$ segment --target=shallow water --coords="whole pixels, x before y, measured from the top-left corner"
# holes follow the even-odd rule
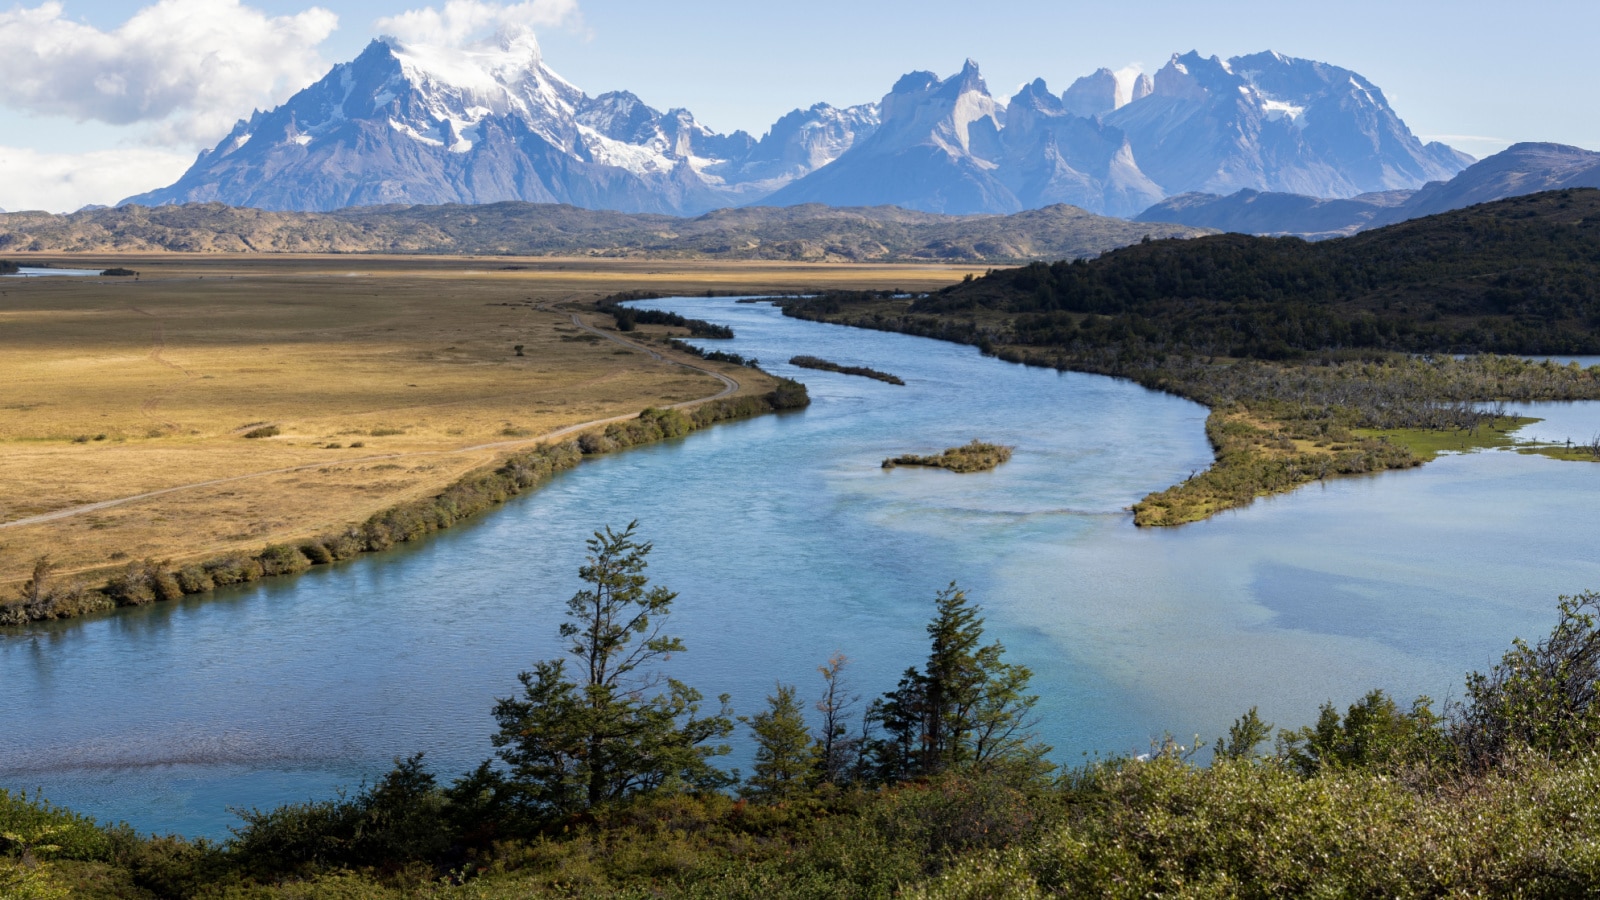
[[[83,277],[100,276],[103,270],[26,267],[19,267],[18,272],[0,276],[10,278],[65,277]]]
[[[815,403],[806,411],[716,427],[688,438],[589,462],[503,509],[423,543],[240,591],[0,636],[0,786],[41,788],[55,801],[148,830],[219,836],[233,820],[227,809],[322,797],[384,771],[394,756],[422,750],[441,773],[459,773],[487,756],[492,699],[511,693],[518,670],[559,652],[556,629],[590,530],[635,519],[656,546],[649,574],[680,593],[671,622],[689,650],[671,662],[672,674],[753,714],[778,679],[816,691],[816,668],[835,650],[852,656],[855,687],[869,698],[922,658],[933,593],[955,579],[986,607],[988,633],[1034,670],[1045,736],[1065,763],[1086,753],[1139,752],[1164,733],[1216,735],[1252,704],[1279,726],[1309,722],[1323,700],[1347,703],[1379,685],[1402,697],[1458,695],[1464,671],[1489,665],[1516,634],[1533,638],[1549,629],[1556,595],[1600,586],[1600,561],[1588,532],[1600,467],[1502,452],[1446,457],[1421,469],[1312,486],[1182,529],[1135,530],[1125,507],[1209,464],[1202,407],[1114,379],[1025,368],[984,358],[968,346],[784,319],[770,306],[676,299],[649,304],[733,325],[739,337],[715,346],[762,359],[766,368],[807,382]],[[878,467],[887,455],[932,452],[976,437],[1017,446],[1012,462],[983,475]],[[900,374],[908,386],[789,367],[783,360],[800,353]],[[1600,407],[1572,404],[1522,407],[1577,435],[1600,431]],[[742,741],[730,763],[749,767]]]

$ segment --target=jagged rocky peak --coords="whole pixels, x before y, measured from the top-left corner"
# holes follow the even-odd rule
[[[1110,112],[1127,104],[1131,99],[1125,92],[1115,73],[1107,68],[1102,68],[1091,74],[1078,78],[1063,94],[1061,99],[1066,110],[1072,114],[1087,118]]]
[[[1015,131],[1019,138],[1034,129],[1040,120],[1073,114],[1063,100],[1050,92],[1046,82],[1041,78],[1024,85],[1005,106],[1005,128],[1008,135]]]
[[[631,143],[643,144],[658,138],[661,114],[641,101],[636,95],[628,91],[615,91],[602,94],[581,104],[576,117],[579,123],[608,138]]]
[[[1000,106],[990,94],[976,62],[969,58],[959,72],[942,81],[931,72],[914,72],[902,77],[881,103],[881,124],[873,144],[930,143],[955,156],[990,156],[998,151]]]
[[[980,67],[975,60],[967,58],[961,71],[941,84],[940,91],[947,96],[952,97],[973,93],[989,96],[987,85],[981,74]]]
[[[1134,78],[1130,92],[1130,102],[1134,102],[1154,94],[1154,82],[1150,75],[1144,73],[1140,73]]]
[[[1174,54],[1165,66],[1158,70],[1153,80],[1152,95],[1190,101],[1204,101],[1215,91],[1223,88],[1232,75],[1227,64],[1218,57],[1203,58],[1195,50],[1185,54]]]
[[[831,163],[852,146],[869,137],[877,128],[880,120],[878,103],[869,103],[840,109],[826,103],[818,103],[807,109],[796,109],[782,116],[750,152],[745,166],[767,178],[783,175],[809,172]]]

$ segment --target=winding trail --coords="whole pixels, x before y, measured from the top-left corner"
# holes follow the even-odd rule
[[[233,483],[263,477],[326,467],[332,461],[325,460],[316,462],[185,484],[63,509],[6,522],[0,522],[0,530],[45,523],[183,491]],[[377,455],[337,460],[338,465],[503,450],[558,439],[589,428],[634,419],[639,414],[631,413],[572,424],[540,436],[479,444],[452,450],[420,451]],[[711,375],[724,385],[716,394],[670,405],[672,409],[689,407],[730,396],[743,386],[737,379],[704,365],[668,357],[657,351],[614,334],[603,331],[584,322],[579,314],[573,313],[570,318],[574,325],[587,332],[646,354],[655,360]]]

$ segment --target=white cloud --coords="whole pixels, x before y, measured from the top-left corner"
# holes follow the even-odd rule
[[[442,10],[430,6],[379,19],[375,27],[380,32],[410,43],[460,45],[494,30],[507,27],[580,27],[581,16],[577,0],[531,0],[511,4],[476,0],[448,0]]]
[[[188,146],[215,141],[237,120],[257,107],[275,105],[324,74],[328,67],[314,49],[338,27],[337,15],[318,6],[292,16],[271,17],[236,0],[162,0],[144,7],[114,31],[106,32],[66,18],[63,2],[49,0],[36,7],[0,12],[0,104],[31,112],[120,125],[143,124],[147,141],[168,146]]]
[[[146,148],[109,150],[75,154],[44,153],[30,149],[0,146],[0,171],[6,174],[0,181],[0,207],[11,211],[38,210],[67,213],[88,204],[112,205],[125,197],[171,183],[181,176],[193,160],[192,156],[165,150]]]

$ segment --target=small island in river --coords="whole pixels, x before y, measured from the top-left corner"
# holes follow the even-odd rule
[[[947,449],[941,454],[934,456],[905,455],[884,460],[882,467],[888,469],[905,466],[937,467],[960,473],[989,471],[1010,460],[1014,447],[986,443],[975,439],[968,444]]]
[[[807,355],[798,355],[790,359],[790,364],[804,368],[827,371],[843,374],[866,377],[892,384],[904,386],[905,382],[900,377],[866,367],[854,366],[846,366],[816,357]]]

